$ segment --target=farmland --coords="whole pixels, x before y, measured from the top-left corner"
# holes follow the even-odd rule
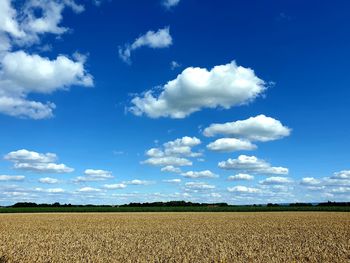
[[[262,262],[348,262],[350,258],[350,213],[334,212],[288,212],[204,213],[120,213],[52,213],[0,214],[0,262],[249,262],[253,261]]]

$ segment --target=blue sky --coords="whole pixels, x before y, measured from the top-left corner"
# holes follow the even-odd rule
[[[180,200],[242,204],[276,202],[350,201],[350,178],[349,155],[350,138],[348,73],[350,53],[349,3],[345,1],[225,1],[174,0],[124,1],[33,0],[23,1],[4,0],[0,5],[0,206],[20,201],[110,204],[153,201]]]

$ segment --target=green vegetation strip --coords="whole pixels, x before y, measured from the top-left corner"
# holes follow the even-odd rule
[[[296,207],[290,206],[278,206],[274,207],[264,206],[226,206],[222,207],[204,206],[192,206],[158,207],[120,207],[116,206],[114,207],[104,206],[98,207],[100,206],[86,207],[0,207],[0,213],[37,213],[60,212],[68,213],[71,212],[265,212],[274,211],[278,212],[283,211],[321,211],[350,212],[350,206],[300,206]]]

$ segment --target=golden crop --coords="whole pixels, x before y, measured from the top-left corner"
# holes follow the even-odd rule
[[[350,213],[333,212],[278,212],[266,213],[133,213],[39,214],[0,214],[0,262],[200,262],[350,262]]]

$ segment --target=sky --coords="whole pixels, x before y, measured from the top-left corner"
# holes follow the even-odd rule
[[[344,0],[331,1],[267,1],[151,0],[145,1],[127,0],[0,0],[0,206],[20,202],[90,204],[122,204],[132,202],[183,200],[195,202],[226,202],[230,204],[247,204],[336,201],[350,201],[350,109],[349,105],[350,18],[348,14],[350,3]]]

